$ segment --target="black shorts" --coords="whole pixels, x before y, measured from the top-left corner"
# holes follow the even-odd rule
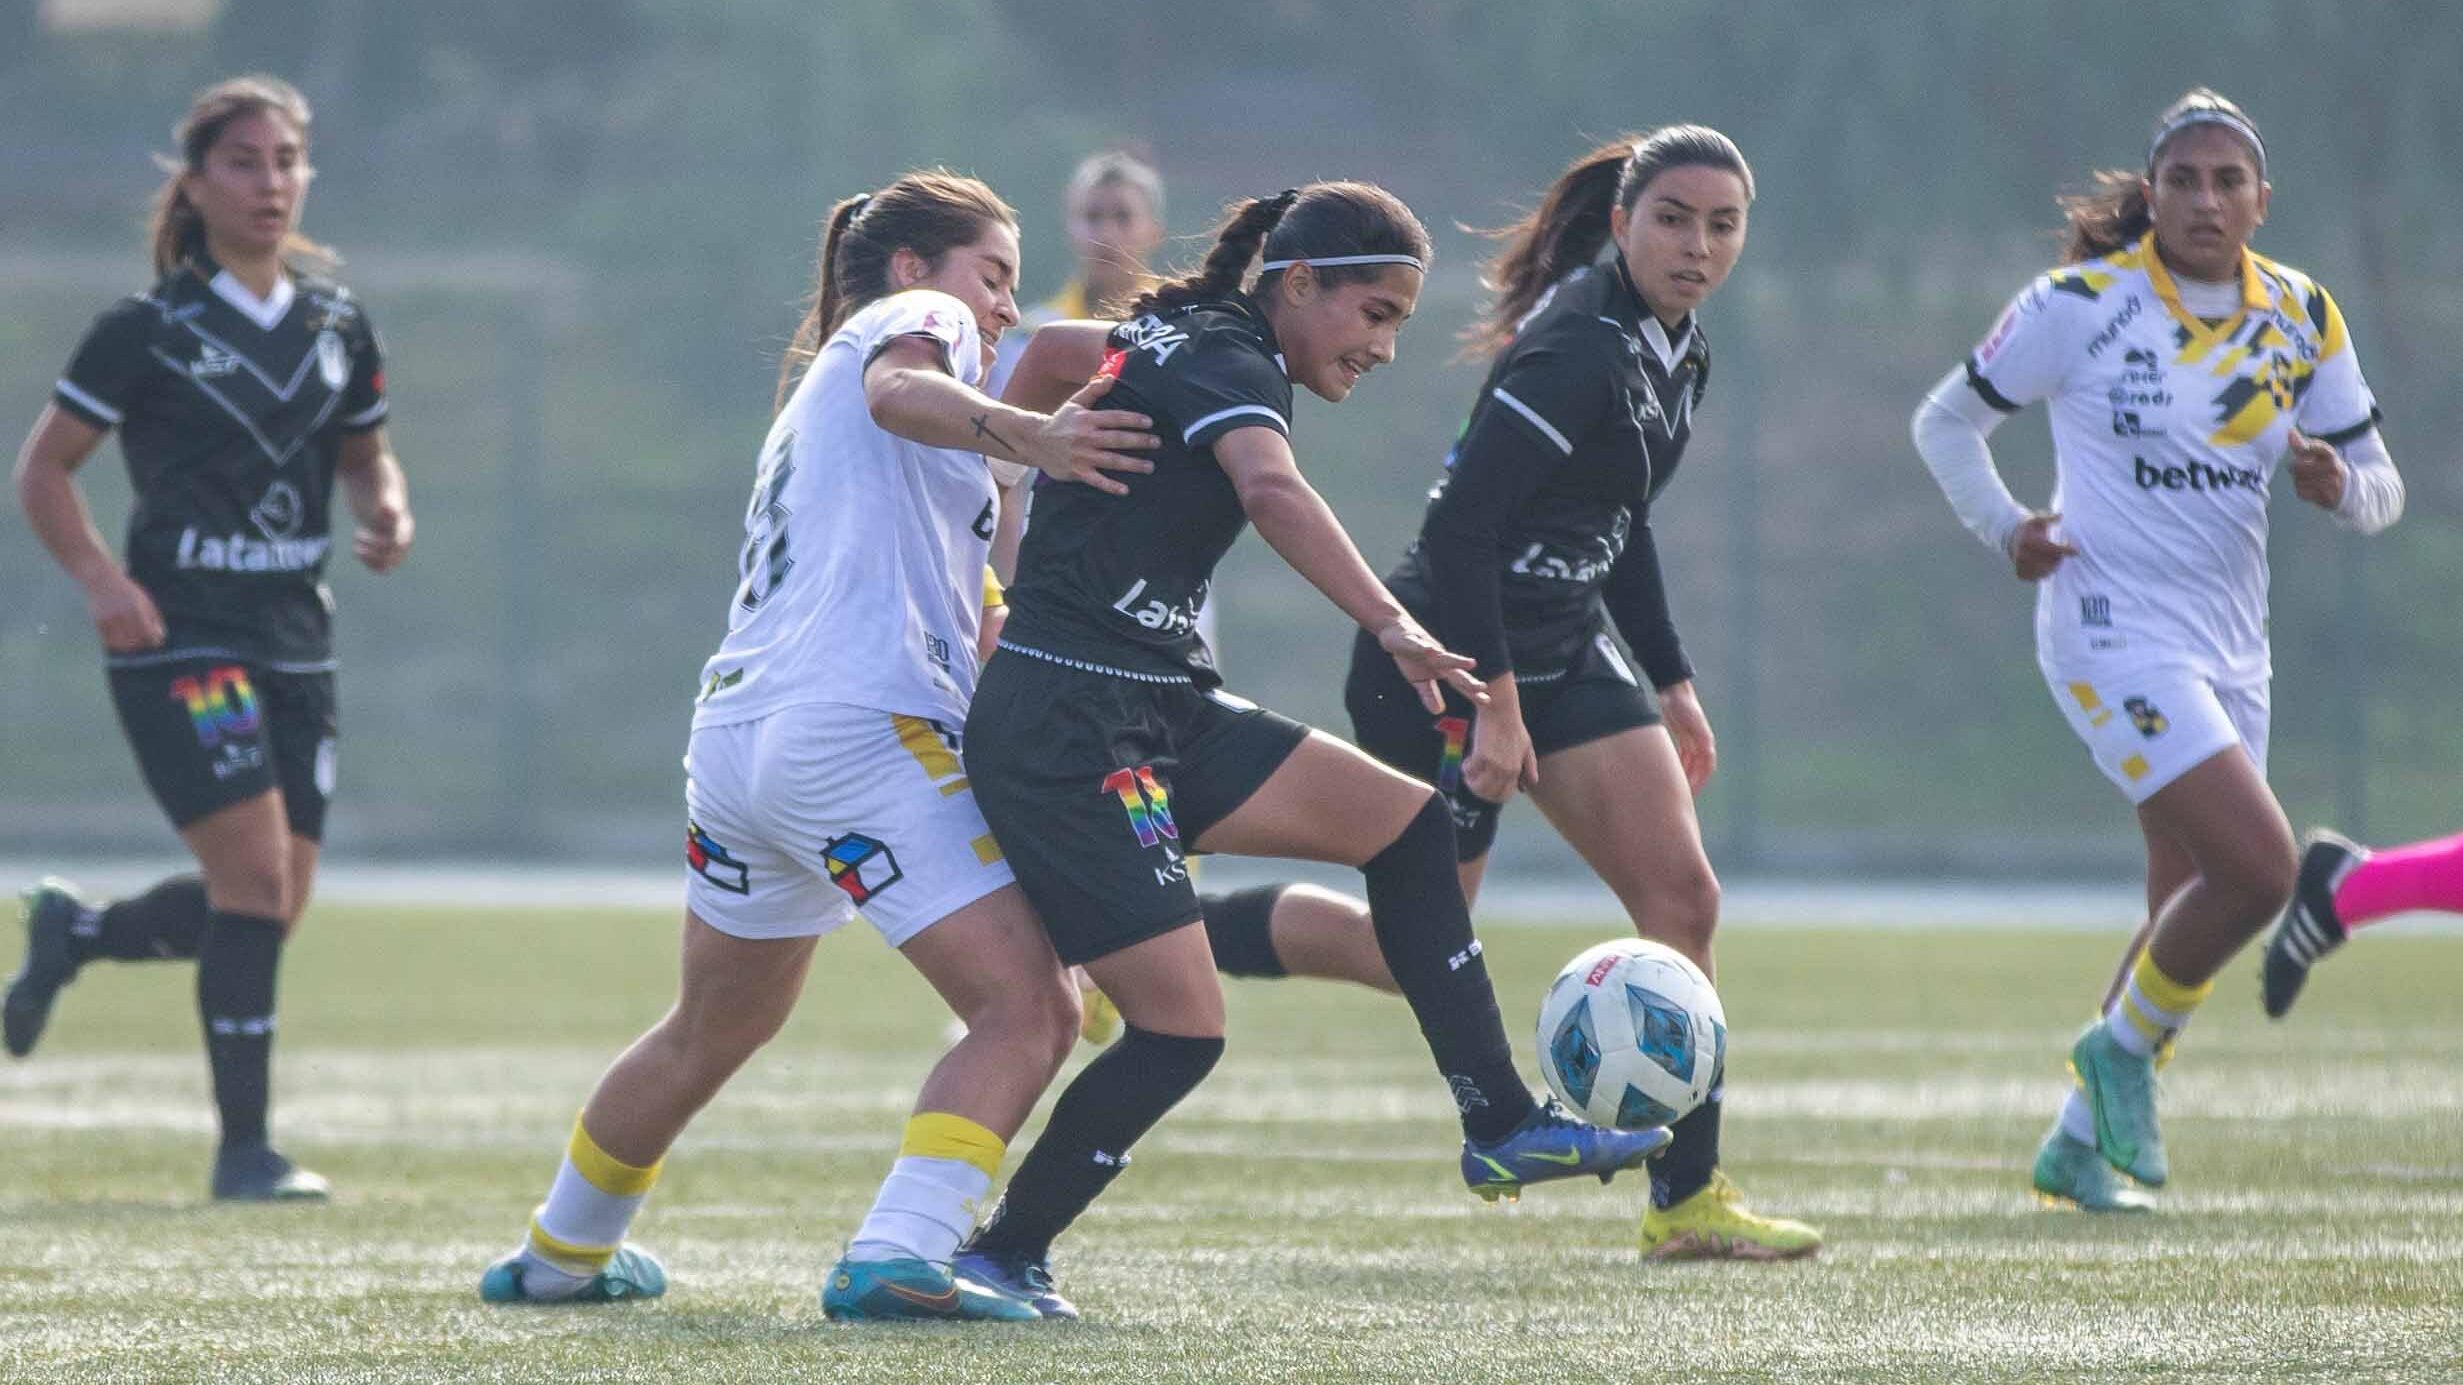
[[[146,783],[175,828],[184,828],[213,812],[275,788],[282,792],[291,833],[320,841],[334,779],[337,724],[335,674],[281,672],[223,655],[202,655],[107,669],[113,701]]]
[[[1502,808],[1473,794],[1461,777],[1461,764],[1468,752],[1475,713],[1468,703],[1448,691],[1444,714],[1432,717],[1374,638],[1364,632],[1356,641],[1344,695],[1358,746],[1385,763],[1433,784],[1448,800],[1455,824],[1459,859],[1466,862],[1485,856],[1493,845]],[[1604,629],[1569,652],[1563,668],[1516,675],[1522,715],[1537,754],[1541,757],[1662,721],[1656,693],[1635,674]]]
[[[988,826],[1064,963],[1085,964],[1199,919],[1199,907],[1186,860],[1200,837],[1251,798],[1308,735],[1308,727],[1229,694],[1180,683],[1149,683],[1084,670],[1004,649],[985,668],[971,705],[962,746],[967,775]]]

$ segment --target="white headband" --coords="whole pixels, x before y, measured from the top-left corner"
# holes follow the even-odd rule
[[[2147,164],[2151,171],[2164,144],[2177,133],[2190,126],[2204,124],[2220,125],[2236,133],[2250,144],[2255,154],[2261,180],[2265,180],[2267,159],[2264,142],[2253,125],[2244,118],[2222,110],[2206,107],[2189,110],[2157,129],[2148,147]]]
[[[1383,264],[1401,264],[1424,270],[1425,266],[1419,258],[1411,255],[1395,253],[1377,253],[1334,256],[1301,256],[1264,262],[1260,267],[1261,273],[1285,269],[1295,264],[1306,263],[1319,267]]]

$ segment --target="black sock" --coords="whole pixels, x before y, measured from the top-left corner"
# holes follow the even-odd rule
[[[1433,793],[1401,835],[1363,867],[1375,935],[1388,968],[1418,1020],[1427,1045],[1452,1090],[1466,1136],[1476,1143],[1491,1143],[1524,1122],[1535,1104],[1518,1071],[1457,876],[1454,829],[1445,799]]]
[[[90,933],[81,926],[74,944],[81,961],[98,957],[126,961],[197,958],[209,915],[203,878],[191,874],[168,877],[143,893],[113,902],[97,911]]]
[[[276,978],[283,938],[280,924],[273,919],[225,911],[212,912],[199,953],[197,996],[225,1148],[266,1142],[270,1055],[273,1040]]]
[[[1229,892],[1200,892],[1199,901],[1208,940],[1220,974],[1243,977],[1281,978],[1288,972],[1275,950],[1270,930],[1274,907],[1289,885],[1274,884]]]
[[[1673,1138],[1665,1153],[1649,1164],[1653,1205],[1663,1209],[1675,1205],[1707,1186],[1718,1165],[1724,1073],[1714,1079],[1709,1095],[1701,1105],[1669,1127]]]
[[[1128,1149],[1205,1078],[1224,1051],[1224,1039],[1164,1035],[1128,1026],[1123,1037],[1092,1061],[1060,1095],[1045,1129],[1013,1177],[990,1222],[973,1238],[976,1249],[1046,1259],[1052,1240],[1068,1227],[1129,1163]]]

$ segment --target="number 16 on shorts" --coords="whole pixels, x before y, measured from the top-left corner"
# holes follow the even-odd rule
[[[1114,771],[1102,783],[1102,790],[1119,798],[1141,847],[1153,847],[1163,840],[1179,841],[1179,834],[1171,813],[1169,795],[1148,765]]]

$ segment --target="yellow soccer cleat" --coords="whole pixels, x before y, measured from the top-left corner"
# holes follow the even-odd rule
[[[1106,1046],[1119,1036],[1125,1024],[1117,1007],[1092,981],[1081,968],[1075,972],[1081,993],[1082,1007],[1080,1034],[1082,1041],[1098,1048]]]
[[[1647,1260],[1662,1261],[1708,1259],[1781,1260],[1802,1258],[1817,1253],[1823,1243],[1820,1231],[1802,1222],[1758,1214],[1743,1204],[1741,1192],[1724,1172],[1714,1171],[1711,1183],[1672,1207],[1647,1209],[1640,1225],[1639,1246]]]

